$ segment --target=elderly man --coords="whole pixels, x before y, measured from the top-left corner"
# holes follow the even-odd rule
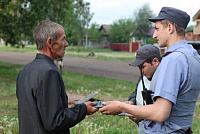
[[[25,66],[23,70],[19,72],[16,85],[17,91],[18,104],[19,124],[19,133],[22,134],[70,134],[69,128],[71,128],[84,119],[87,114],[92,114],[98,110],[92,107],[95,103],[87,102],[84,104],[77,105],[72,108],[68,108],[68,97],[65,91],[64,83],[59,71],[53,61],[63,57],[65,53],[65,49],[68,45],[65,34],[64,29],[61,25],[47,20],[40,23],[35,29],[34,34],[34,38],[38,49],[40,53],[37,54],[35,59],[30,63]]]

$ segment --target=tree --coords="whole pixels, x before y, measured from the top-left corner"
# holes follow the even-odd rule
[[[152,28],[152,24],[149,20],[148,22],[148,18],[150,18],[154,16],[152,10],[150,8],[149,4],[145,4],[138,10],[139,11],[134,14],[136,14],[134,20],[134,29],[133,31],[134,35],[140,38],[144,37],[148,31]]]
[[[20,30],[17,27],[16,29],[16,25],[19,21],[16,16],[17,12],[18,6],[16,3],[8,1],[9,0],[1,0],[0,7],[1,5],[0,18],[0,23],[1,21],[0,28],[0,37],[4,39],[6,46],[8,43],[12,44],[12,45],[17,43],[17,41],[20,37],[21,36],[15,33],[19,33]]]
[[[90,40],[96,42],[100,42],[101,41],[101,37],[102,35],[99,31],[99,25],[95,23],[93,23],[90,28],[88,32],[89,38]]]
[[[75,12],[76,20],[74,23],[75,27],[74,25],[72,32],[73,36],[72,39],[74,44],[78,44],[79,47],[82,40],[83,40],[87,31],[89,24],[89,23],[92,18],[93,14],[90,13],[90,9],[89,5],[91,5],[87,2],[82,1],[84,0],[76,0],[75,6],[76,6]]]
[[[133,31],[134,25],[132,20],[130,19],[119,19],[119,20],[114,22],[111,26],[111,28],[109,34],[109,38],[110,42],[120,43],[125,42],[129,42],[130,33]]]
[[[84,29],[84,28],[89,22],[91,18],[91,15],[89,11],[89,3],[85,2],[82,0],[26,0],[1,0],[0,3],[1,8],[0,15],[0,23],[1,21],[0,30],[0,37],[3,38],[7,45],[7,43],[9,43],[13,46],[24,40],[32,41],[33,39],[32,35],[33,33],[34,27],[41,21],[47,19],[51,20],[60,24],[65,28],[65,30],[68,42],[78,42],[83,35],[81,31],[80,36],[76,37],[77,33],[79,36],[80,29]]]

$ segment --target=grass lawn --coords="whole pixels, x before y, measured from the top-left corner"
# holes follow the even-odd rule
[[[67,92],[77,93],[78,94],[87,95],[94,92],[94,91],[98,91],[100,93],[94,98],[104,100],[117,100],[126,101],[128,97],[132,92],[135,87],[135,83],[106,78],[88,75],[67,72],[63,72],[63,79],[65,83]],[[14,133],[12,134],[18,133],[17,106],[17,101],[15,93],[16,92],[15,81],[18,73],[24,66],[0,62],[0,105],[1,109],[0,110],[0,134],[7,134]],[[117,134],[115,133],[128,134],[135,132],[136,134],[136,125],[130,120],[126,117],[110,116],[102,115],[98,113],[93,114],[95,115],[87,116],[85,120],[71,129],[72,134]]]
[[[117,100],[126,101],[128,97],[132,92],[135,88],[135,83],[106,78],[88,75],[73,73],[63,71],[63,79],[65,83],[67,93],[68,92],[76,93],[78,94],[87,95],[96,91],[100,92],[96,98],[102,100]],[[24,66],[0,62],[0,134],[18,134],[18,121],[16,91],[16,87],[15,81],[18,73]],[[106,115],[102,115],[98,112],[93,115],[88,116],[80,123],[71,129],[72,134],[133,134],[137,133],[135,124],[131,120],[126,117],[110,116]],[[78,53],[78,48],[70,46],[67,49],[66,55],[75,57],[88,58],[100,59],[105,60],[112,60],[129,62],[134,59],[134,54],[126,52],[120,52],[112,51],[108,49],[99,49],[91,48],[85,49],[84,47],[80,47],[80,51]],[[6,47],[0,43],[0,51],[9,51],[25,53],[37,53],[36,47],[33,45],[26,46],[23,50],[22,48]],[[196,108],[194,117],[193,130],[193,134],[200,134],[200,100],[199,98]],[[92,57],[87,57],[89,52],[94,52],[96,56]]]
[[[63,72],[63,77],[66,87],[66,91],[69,92],[85,95],[92,93],[95,91],[99,91],[100,92],[96,99],[107,100],[117,100],[126,101],[128,97],[132,92],[135,87],[135,83],[106,78],[88,75],[67,72]],[[18,134],[18,128],[17,101],[15,93],[16,92],[15,83],[16,78],[18,73],[24,66],[0,62],[0,134]],[[109,115],[102,115],[98,112],[93,115],[88,116],[80,123],[71,129],[72,134],[133,134],[137,133],[136,126],[131,120],[126,117],[122,117]],[[198,100],[195,113],[193,127],[193,134],[200,134],[200,100]]]
[[[70,56],[82,58],[86,58],[99,59],[104,60],[117,61],[130,62],[134,60],[135,58],[135,54],[133,53],[118,51],[113,51],[109,49],[101,49],[89,47],[86,50],[85,47],[81,46],[78,52],[78,47],[76,46],[69,46],[66,48],[66,52],[65,55]],[[8,46],[7,48],[4,44],[0,44],[0,51],[16,52],[25,53],[36,53],[38,52],[35,45],[28,45],[24,48],[20,48],[12,47]],[[87,55],[91,52],[94,52],[95,56],[89,56]]]

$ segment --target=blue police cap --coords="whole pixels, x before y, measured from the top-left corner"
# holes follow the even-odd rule
[[[148,19],[149,21],[153,22],[163,20],[168,20],[180,26],[185,29],[186,29],[187,26],[190,20],[190,16],[185,12],[181,10],[175,8],[169,7],[163,7],[159,13],[157,17],[155,17]]]

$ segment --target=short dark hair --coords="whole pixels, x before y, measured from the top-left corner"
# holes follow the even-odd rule
[[[185,37],[185,29],[175,23],[168,20],[162,20],[160,21],[164,28],[166,28],[168,25],[170,23],[175,26],[176,30],[176,31],[179,37],[180,36]]]

